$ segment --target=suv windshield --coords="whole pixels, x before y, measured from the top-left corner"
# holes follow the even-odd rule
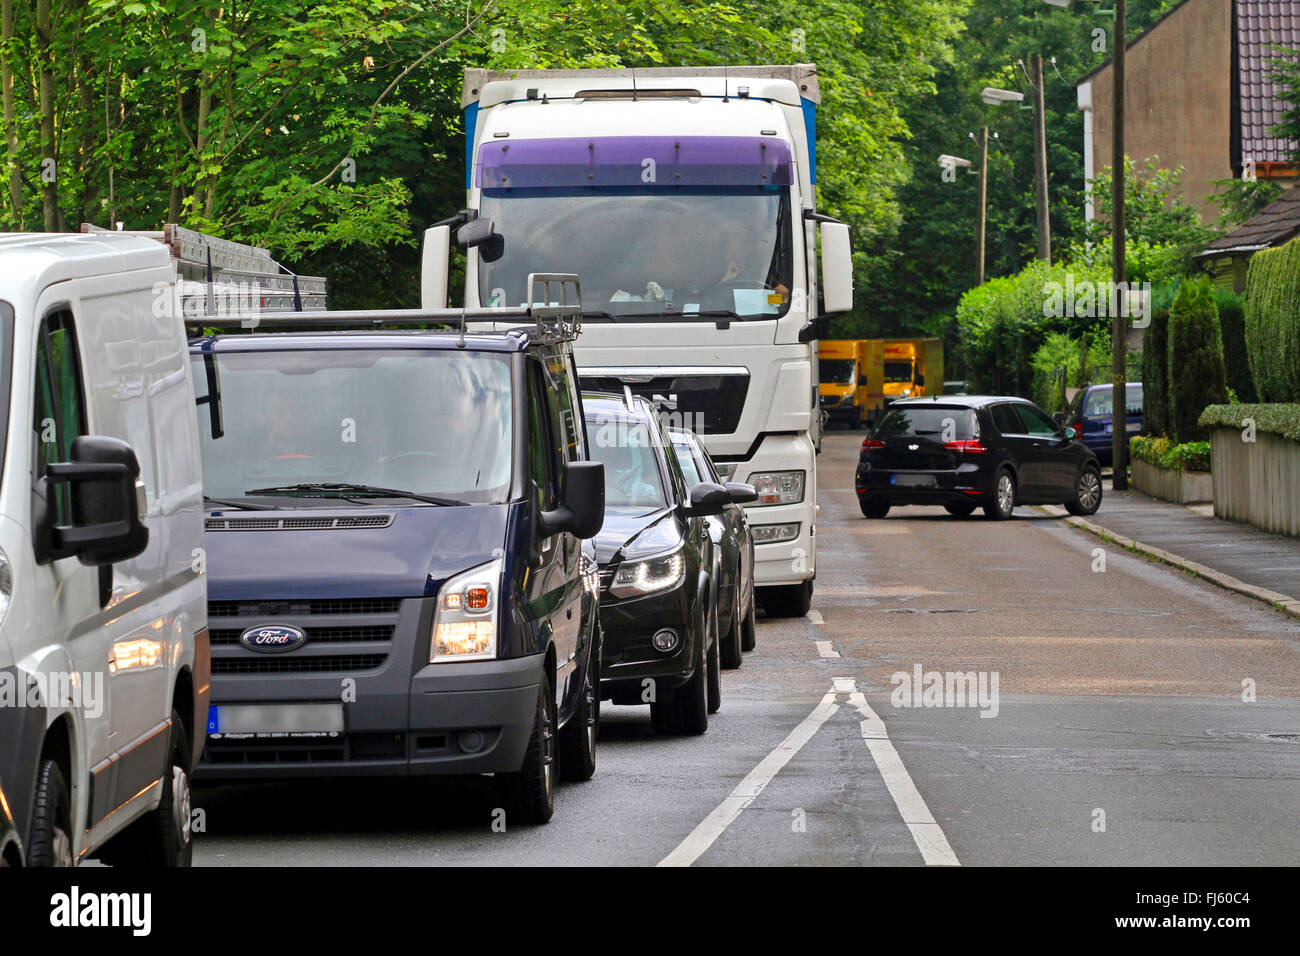
[[[667,506],[667,498],[659,465],[649,430],[639,422],[594,419],[589,427],[595,437],[591,444],[592,459],[604,464],[606,504],[607,509],[619,509],[645,512]]]
[[[792,273],[790,205],[788,193],[774,187],[725,187],[681,189],[667,193],[660,187],[653,190],[611,189],[577,191],[565,189],[484,190],[480,215],[492,219],[502,240],[502,255],[492,262],[479,259],[479,297],[485,305],[524,304],[528,273],[553,271],[559,261],[582,277],[582,298],[585,308],[618,317],[641,316],[682,320],[703,312],[733,312],[745,318],[772,318],[789,309]]]
[[[821,382],[831,384],[853,384],[855,373],[855,361],[851,359],[819,359],[819,373]]]
[[[487,352],[430,350],[322,349],[293,351],[219,352],[194,358],[205,494],[212,498],[239,498],[255,490],[314,484],[349,486],[301,493],[367,497],[361,486],[429,495],[471,503],[498,503],[508,498],[512,472],[511,372],[508,355]],[[214,382],[219,395],[219,418],[205,401]],[[220,421],[220,435],[213,437],[213,420]]]
[[[875,435],[882,437],[901,436],[918,436],[946,442],[969,440],[979,437],[976,415],[973,409],[963,407],[927,405],[923,406],[895,405],[886,412],[876,429]]]

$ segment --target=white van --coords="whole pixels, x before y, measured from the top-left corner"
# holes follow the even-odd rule
[[[209,669],[199,446],[184,327],[169,302],[177,274],[166,246],[150,239],[98,232],[91,235],[0,234],[0,569],[0,777],[29,865],[71,865],[93,855],[108,861],[187,865],[191,857],[189,772],[204,745]]]

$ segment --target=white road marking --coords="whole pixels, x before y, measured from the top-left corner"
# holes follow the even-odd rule
[[[824,641],[820,640],[815,642],[817,648],[822,658],[839,658],[841,655],[833,649],[831,641]]]
[[[861,732],[885,784],[927,865],[960,866],[959,862],[940,826],[929,810],[888,736],[884,723],[869,705],[853,678],[833,678],[833,687],[807,717],[741,781],[731,794],[682,841],[658,866],[691,866],[764,790],[766,786],[839,708],[836,702],[837,695],[848,694],[848,704],[865,717],[860,723]]]
[[[795,729],[748,774],[728,797],[685,838],[658,866],[689,867],[711,846],[732,822],[760,795],[767,785],[786,764],[839,708],[835,701],[837,691],[833,690],[825,695],[817,706]]]
[[[820,611],[811,608],[806,615],[807,619],[817,626],[824,624],[824,619]]]
[[[860,723],[862,735],[888,789],[898,809],[927,865],[960,866],[959,862],[942,830],[925,803],[888,736],[884,723],[869,705],[861,692],[855,690],[849,694],[848,703],[866,718]]]

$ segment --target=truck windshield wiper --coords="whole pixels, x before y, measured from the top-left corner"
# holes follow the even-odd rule
[[[379,497],[395,497],[421,501],[442,506],[457,506],[467,504],[466,502],[456,499],[370,485],[342,482],[306,483],[249,490],[244,494],[253,495],[286,495],[335,492],[345,496],[358,494]]]
[[[603,310],[584,310],[581,317],[585,320],[590,319],[602,321],[608,321],[612,323],[616,323],[621,319],[611,312]]]
[[[704,310],[696,312],[683,313],[683,317],[706,319],[714,319],[718,329],[724,329],[728,327],[731,321],[745,321],[745,317],[731,310]]]
[[[208,504],[212,504],[223,507],[241,510],[275,510],[273,505],[269,505],[257,504],[245,501],[235,501],[227,499],[213,497],[204,495],[204,502]]]

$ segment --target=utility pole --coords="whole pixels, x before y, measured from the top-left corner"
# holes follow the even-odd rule
[[[1126,371],[1127,294],[1121,295],[1118,290],[1126,289],[1125,127],[1126,0],[1115,0],[1116,20],[1113,42],[1114,50],[1112,73],[1113,96],[1112,169],[1112,223],[1113,245],[1112,278],[1116,292],[1114,299],[1117,306],[1112,317],[1112,441],[1113,489],[1120,492],[1127,489],[1128,457]]]
[[[1036,54],[1032,57],[1034,95],[1035,191],[1037,217],[1038,259],[1051,263],[1051,249],[1046,136],[1045,93],[1042,55]]]
[[[985,265],[987,186],[987,169],[989,130],[987,126],[983,126],[980,131],[979,142],[980,149],[977,212],[977,244],[976,287],[982,285],[985,277]]]

